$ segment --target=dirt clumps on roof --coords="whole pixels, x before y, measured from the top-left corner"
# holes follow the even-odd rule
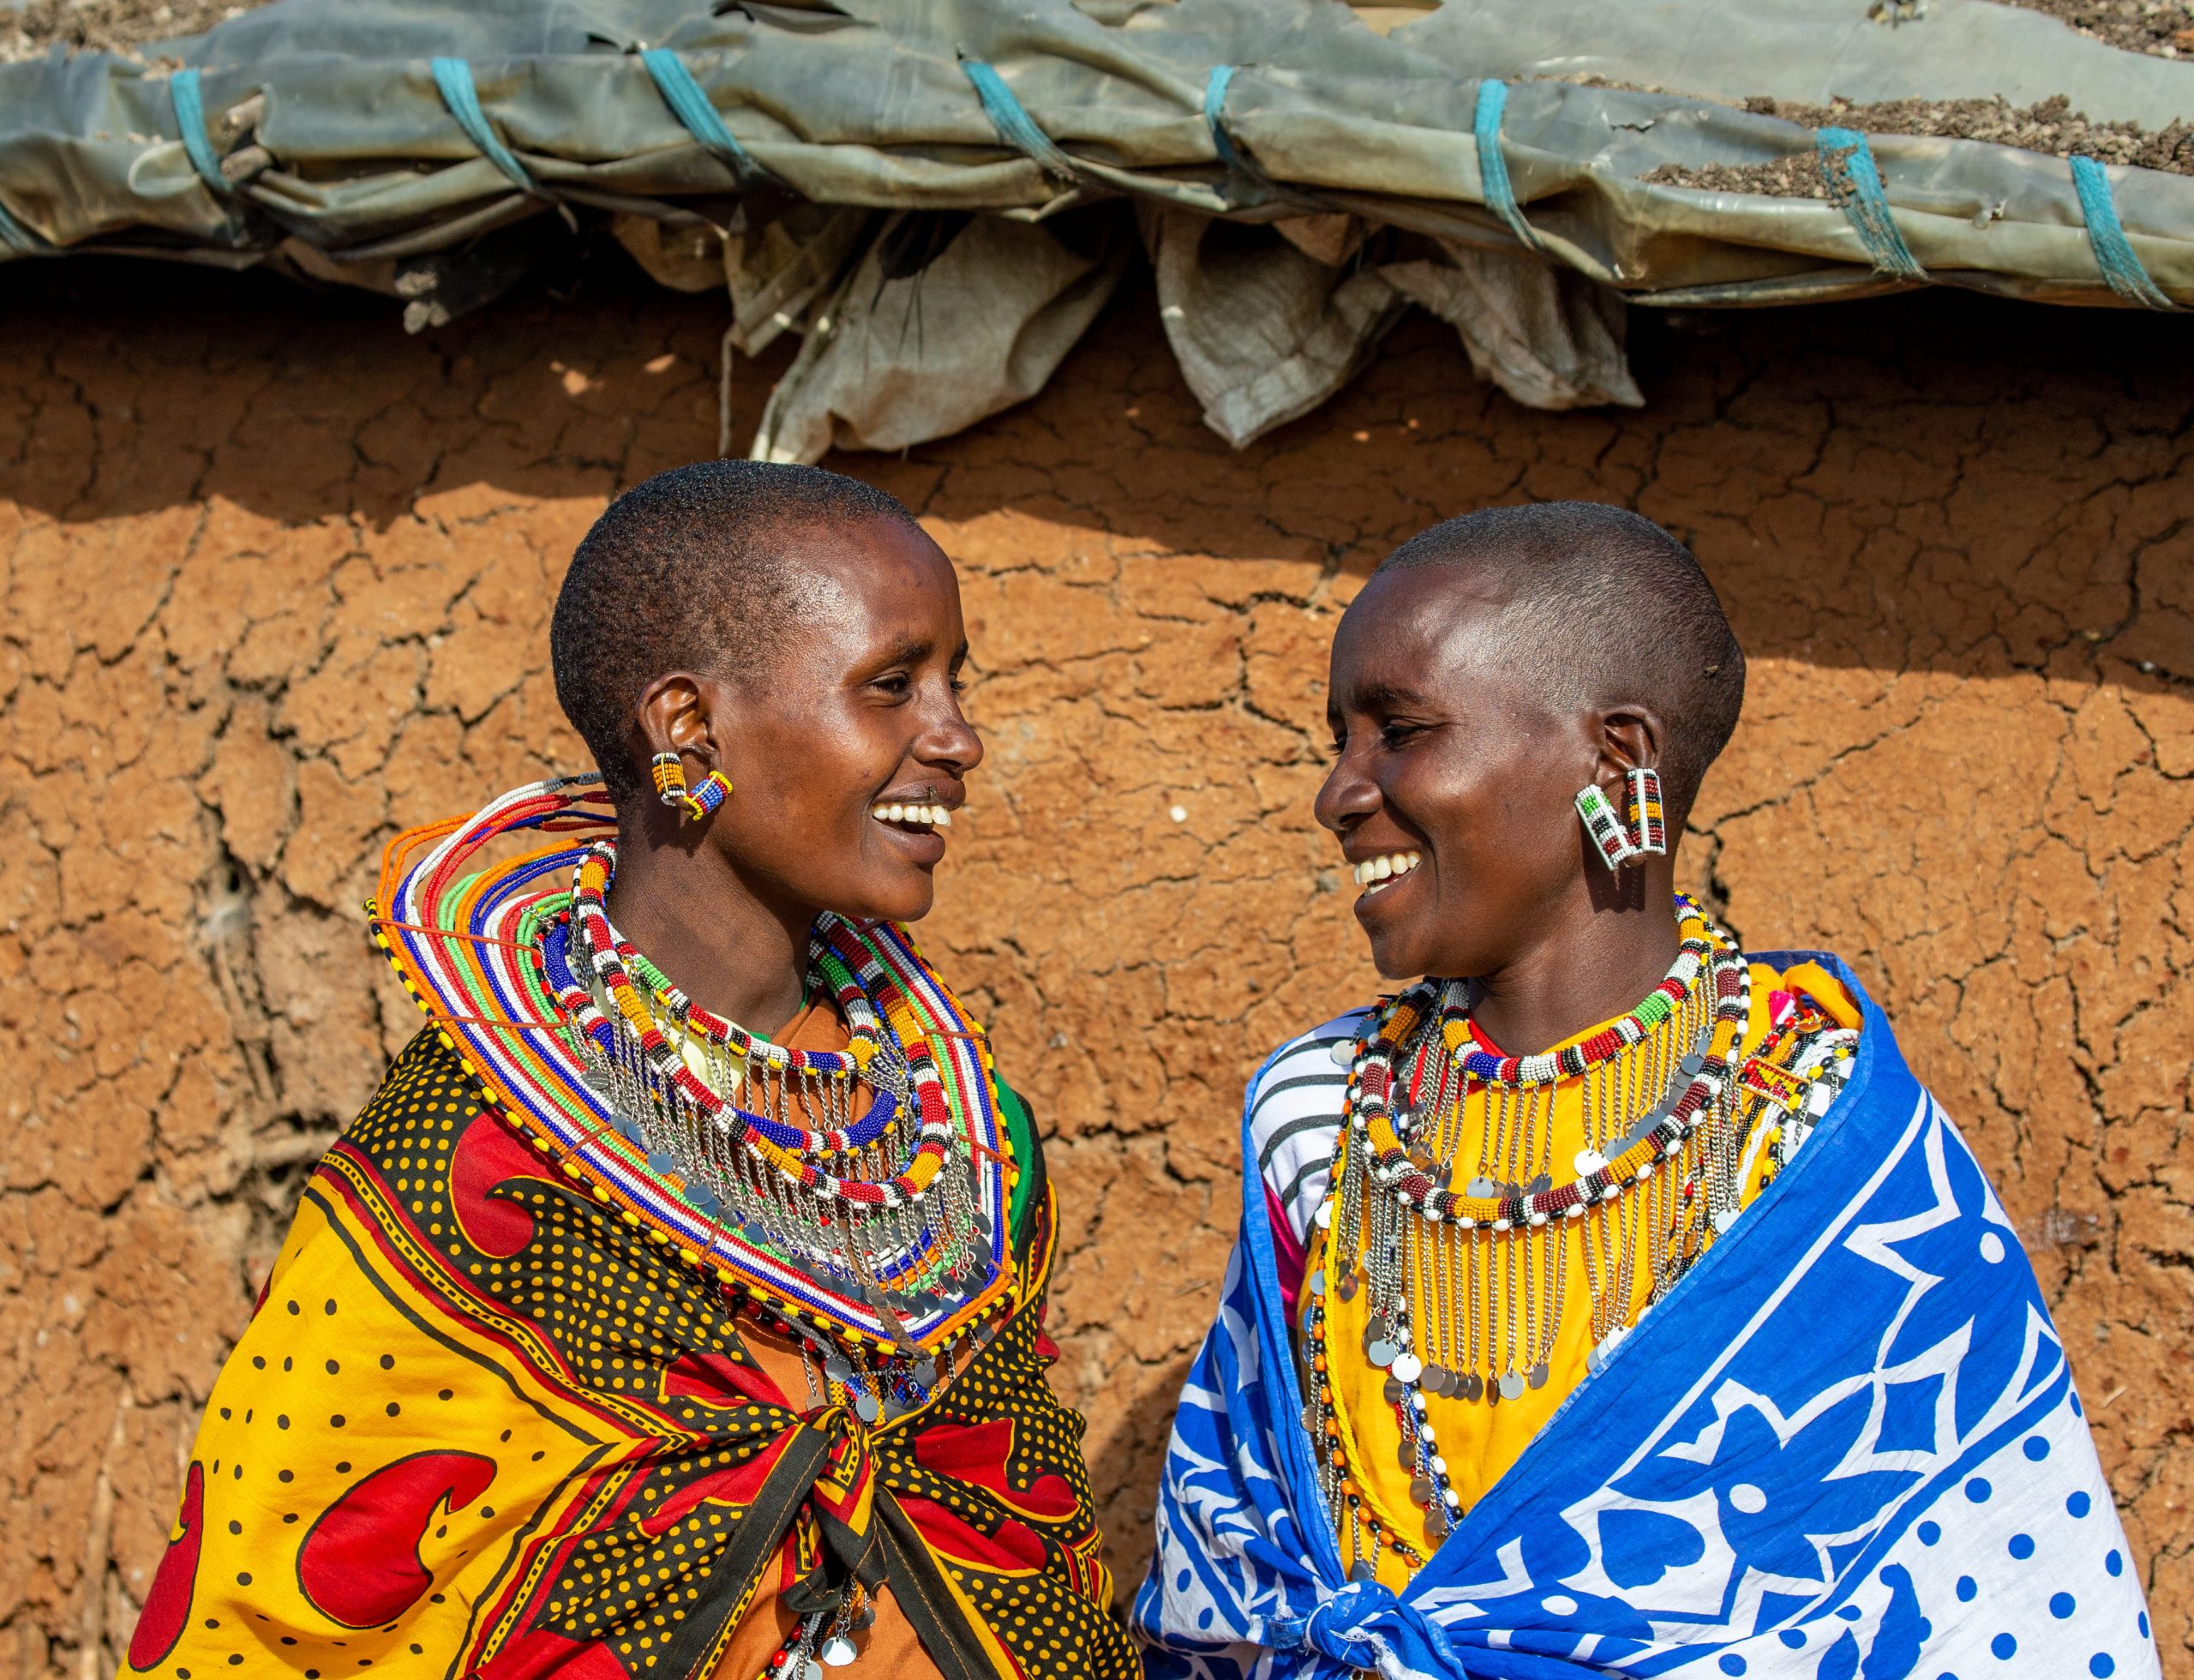
[[[2015,107],[2001,98],[1934,101],[1908,99],[1865,105],[1806,105],[1759,96],[1743,102],[1747,111],[1816,129],[1832,126],[1856,129],[1872,135],[1916,135],[1974,140],[2057,156],[2087,155],[2108,164],[2194,175],[2194,126],[2182,121],[2151,133],[2131,123],[2095,123],[2070,109],[2069,99],[2059,94],[2028,107]],[[1807,151],[1763,162],[1689,166],[1664,163],[1641,177],[1647,183],[1706,190],[1822,199],[1829,195],[1813,152]]]
[[[2053,15],[2077,31],[2120,49],[2168,58],[2194,57],[2194,5],[2180,0],[2159,4],[2156,0],[2004,0],[2008,3]]]
[[[108,51],[144,57],[137,49],[143,45],[201,33],[267,0],[31,0],[19,11],[0,10],[0,63],[38,57],[58,45],[69,51]]]

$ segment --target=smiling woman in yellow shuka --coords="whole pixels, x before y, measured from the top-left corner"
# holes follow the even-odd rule
[[[582,543],[560,595],[551,639],[558,693],[602,775],[525,787],[392,846],[374,910],[378,939],[429,1022],[312,1179],[255,1316],[217,1384],[188,1467],[180,1517],[128,1652],[128,1671],[183,1680],[243,1675],[807,1680],[845,1664],[879,1676],[1124,1677],[1135,1671],[1100,1556],[1076,1416],[1052,1397],[1041,1318],[1056,1231],[1052,1197],[1026,1107],[995,1076],[988,1041],[900,925],[921,916],[980,744],[958,703],[965,640],[951,565],[898,503],[849,479],[811,469],[719,461],[663,475],[617,501]]]

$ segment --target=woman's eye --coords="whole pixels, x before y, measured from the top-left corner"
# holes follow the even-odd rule
[[[1383,744],[1391,749],[1404,744],[1416,731],[1417,725],[1402,722],[1390,721],[1382,725],[1381,735]]]

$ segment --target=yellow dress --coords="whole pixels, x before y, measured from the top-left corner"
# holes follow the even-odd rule
[[[1669,1251],[1702,1247],[1717,1233],[1690,1230],[1702,1208],[1685,1203],[1682,1173],[1670,1172],[1577,1220],[1556,1220],[1538,1232],[1463,1233],[1452,1225],[1423,1227],[1402,1247],[1406,1294],[1416,1305],[1415,1351],[1428,1368],[1482,1372],[1478,1398],[1421,1391],[1448,1479],[1466,1512],[1508,1471],[1586,1374],[1596,1342],[1632,1324],[1650,1303]],[[1418,1452],[1403,1453],[1403,1424],[1388,1370],[1371,1363],[1364,1350],[1374,1291],[1362,1283],[1371,1238],[1370,1219],[1358,1221],[1352,1265],[1339,1263],[1328,1228],[1311,1229],[1300,1308],[1323,1311],[1322,1355],[1304,1345],[1311,1392],[1327,1390],[1324,1448],[1363,1503],[1358,1517],[1336,1506],[1345,1563],[1371,1555],[1379,1581],[1398,1591],[1446,1532]],[[1861,1017],[1839,983],[1814,963],[1781,970],[1749,964],[1749,1012],[1734,1057],[1741,1096],[1759,1114],[1735,1169],[1741,1209],[1771,1179],[1783,1104],[1793,1096],[1788,1068],[1801,1056],[1822,1060],[1822,1028],[1844,1058]],[[1459,1162],[1475,1158],[1510,1174],[1550,1164],[1559,1182],[1580,1151],[1608,1138],[1607,1113],[1588,1114],[1587,1081],[1574,1077],[1544,1088],[1528,1113],[1514,1101],[1504,1110],[1477,1088],[1436,1121],[1433,1149]],[[1674,1067],[1666,1053],[1630,1088],[1658,1089]],[[1501,1394],[1500,1374],[1522,1378],[1520,1393]],[[1368,1545],[1365,1519],[1375,1520],[1387,1543]],[[1606,1029],[1603,1023],[1565,1042],[1580,1045]]]

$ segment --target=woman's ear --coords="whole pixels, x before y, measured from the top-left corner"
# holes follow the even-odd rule
[[[659,753],[675,753],[686,763],[689,781],[696,783],[711,770],[723,768],[720,747],[728,721],[721,716],[721,699],[716,686],[688,672],[671,672],[654,679],[642,692],[634,713],[634,748],[642,765]]]
[[[1634,768],[1658,769],[1665,732],[1661,717],[1650,707],[1625,704],[1603,713],[1599,722],[1599,748],[1594,778],[1610,795],[1621,789],[1626,773]]]

